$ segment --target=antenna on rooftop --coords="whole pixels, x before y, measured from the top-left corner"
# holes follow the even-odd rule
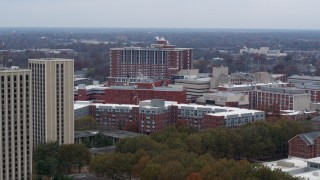
[[[12,59],[8,59],[9,67],[13,66],[12,65],[13,60]]]
[[[0,68],[3,67],[3,56],[0,56]]]

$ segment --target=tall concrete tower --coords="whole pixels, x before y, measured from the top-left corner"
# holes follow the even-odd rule
[[[1,119],[0,128],[0,132],[1,136],[0,141],[0,179],[8,179],[31,180],[32,172],[32,105],[32,89],[31,84],[32,82],[30,70],[21,70],[17,67],[13,67],[9,68],[0,68],[0,82],[1,86],[0,95],[0,109],[1,107],[0,115]]]
[[[44,58],[42,59],[29,59],[29,68],[32,72],[33,90],[32,92],[33,96],[33,133],[34,147],[41,143],[52,141],[56,141],[60,144],[69,144],[74,142],[74,128],[73,89],[74,61],[71,59]]]

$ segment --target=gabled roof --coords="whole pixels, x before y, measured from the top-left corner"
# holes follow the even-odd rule
[[[319,135],[320,137],[320,131],[316,132],[314,132],[302,134],[296,135],[298,136],[302,139],[308,144],[306,145],[314,145],[314,141]]]

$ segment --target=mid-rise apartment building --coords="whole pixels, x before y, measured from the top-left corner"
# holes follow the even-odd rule
[[[1,109],[0,114],[1,118],[0,129],[1,138],[0,139],[0,179],[7,180],[31,180],[32,176],[32,102],[32,84],[31,71],[19,69],[18,67],[12,67],[9,69],[0,68],[0,82],[1,86],[0,95],[0,105]]]
[[[161,130],[164,128],[177,123],[181,123],[199,130],[210,128],[214,128],[223,126],[233,128],[249,123],[257,121],[263,121],[265,118],[265,114],[263,111],[243,109],[231,107],[209,106],[190,104],[179,104],[173,101],[166,101],[158,99],[149,100],[141,101],[139,105],[111,104],[101,104],[89,103],[90,111],[90,115],[96,119],[98,123],[107,127],[113,127],[125,130],[133,130],[140,133],[147,134]],[[78,110],[83,107],[84,102],[80,102],[81,106],[74,110],[79,114]]]
[[[45,58],[41,59],[29,59],[29,68],[32,72],[33,102],[33,141],[35,146],[41,143],[52,141],[56,141],[60,144],[68,144],[73,143],[74,129],[73,92],[74,84],[74,63],[72,59]]]

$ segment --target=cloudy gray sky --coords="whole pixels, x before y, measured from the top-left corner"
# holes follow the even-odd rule
[[[320,29],[320,0],[0,0],[0,27],[139,27],[157,27],[180,28],[265,28],[288,29]]]

